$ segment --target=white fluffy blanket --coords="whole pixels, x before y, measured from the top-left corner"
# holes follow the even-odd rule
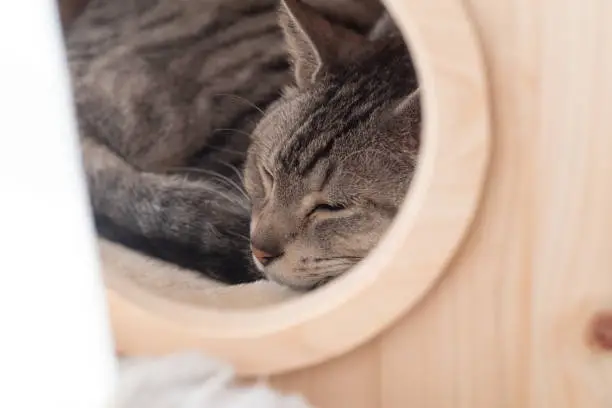
[[[197,353],[184,353],[160,358],[123,358],[120,363],[120,373],[116,396],[110,407],[118,408],[309,408],[302,398],[294,396],[283,396],[264,384],[238,387],[232,383],[234,373],[230,366]],[[138,286],[163,297],[204,307],[239,309],[274,304],[293,297],[296,293],[273,283],[264,281],[238,286],[227,286],[200,276],[190,271],[152,259],[113,243],[100,239],[99,244],[105,280],[116,285],[127,279]]]
[[[120,363],[120,374],[116,396],[110,408],[310,408],[301,397],[281,395],[263,383],[250,386],[237,386],[232,384],[233,372],[231,367],[197,353],[184,353],[165,357],[145,359],[141,358],[125,359]]]
[[[109,282],[118,282],[126,279],[138,286],[160,296],[180,302],[215,308],[243,309],[274,304],[295,297],[296,293],[285,287],[266,281],[261,281],[248,284],[233,286],[227,286],[201,276],[191,271],[179,268],[177,266],[144,256],[139,253],[105,240],[99,238],[99,245],[105,279]]]

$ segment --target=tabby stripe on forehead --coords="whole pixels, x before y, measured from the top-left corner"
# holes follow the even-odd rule
[[[333,147],[333,141],[340,137],[347,136],[357,127],[377,111],[377,106],[384,106],[387,102],[404,97],[417,86],[413,74],[402,77],[393,76],[393,73],[383,67],[369,67],[362,65],[347,68],[345,72],[340,74],[345,85],[341,87],[330,87],[320,99],[318,109],[309,116],[294,133],[289,143],[280,154],[282,163],[302,173],[310,171],[320,159],[327,156]],[[413,68],[410,60],[406,59],[406,73],[413,73]],[[328,106],[334,106],[338,108],[334,117],[330,117]],[[382,81],[391,86],[379,86]],[[366,59],[366,64],[375,62]],[[364,72],[371,73],[364,76]]]
[[[309,173],[316,165],[319,161],[324,159],[328,157],[335,143],[336,139],[332,137],[325,140],[325,143],[318,147],[315,151],[309,152],[308,158],[303,162],[298,165],[297,168],[301,175],[305,175]]]
[[[342,136],[346,136],[361,123],[365,121],[370,117],[372,110],[363,106],[372,107],[384,96],[381,92],[375,91],[368,94],[356,91],[357,86],[351,89],[340,89],[330,88],[319,108],[296,130],[290,143],[283,153],[283,161],[296,170],[303,174],[312,170],[318,161],[328,156],[337,138]],[[351,102],[338,112],[335,117],[330,117],[329,105],[339,105],[347,100]],[[347,98],[346,93],[355,94],[355,98]],[[318,137],[312,137],[315,132]],[[304,157],[305,151],[309,156]]]
[[[287,167],[297,168],[299,160],[303,157],[303,152],[308,144],[311,131],[312,115],[311,115],[302,122],[293,132],[287,144],[279,148],[276,160]],[[324,102],[319,105],[322,106],[326,106]]]

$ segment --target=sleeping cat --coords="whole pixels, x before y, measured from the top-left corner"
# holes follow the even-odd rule
[[[326,5],[326,14],[295,0],[280,3],[282,33],[277,22],[277,3],[273,0],[92,0],[67,32],[67,46],[74,87],[85,169],[98,231],[104,237],[228,283],[247,282],[264,276],[296,288],[311,288],[345,270],[368,253],[394,214],[411,179],[418,142],[418,102],[414,72],[404,42],[377,28],[379,40],[366,38],[379,4],[354,0],[347,15]],[[251,133],[259,120],[248,157],[245,182],[253,205],[253,224],[249,199],[240,188],[237,167],[241,166]],[[285,42],[290,51],[291,65],[287,61]],[[292,81],[291,70],[297,86],[285,88]],[[202,169],[184,173],[185,167]]]
[[[419,143],[421,116],[416,77],[408,51],[400,36],[386,36],[384,26],[390,24],[388,15],[373,31],[371,38],[332,25],[313,9],[295,0],[284,0],[280,17],[291,56],[295,85],[287,88],[283,97],[271,106],[254,131],[245,169],[245,184],[252,202],[251,244],[255,263],[267,278],[297,289],[310,289],[340,275],[366,256],[388,227],[404,198],[414,172]]]

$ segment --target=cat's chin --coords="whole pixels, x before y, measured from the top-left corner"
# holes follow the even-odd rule
[[[293,283],[277,277],[273,274],[267,273],[264,265],[254,256],[252,256],[253,262],[257,269],[262,275],[264,279],[274,283],[288,288],[295,291],[301,292],[305,292],[313,289],[317,285],[308,287],[305,285],[297,285]]]
[[[328,275],[323,275],[319,278],[315,280],[309,279],[300,279],[298,274],[292,275],[287,273],[283,268],[278,265],[271,265],[266,268],[256,257],[252,255],[253,263],[264,279],[286,287],[297,292],[307,292],[318,288],[333,280],[350,269],[350,268],[335,272]]]
[[[298,292],[308,292],[314,290],[323,286],[337,277],[342,274],[337,274],[322,277],[316,280],[308,279],[301,279],[297,276],[293,277],[286,274],[277,274],[269,268],[263,268],[262,273],[265,279],[280,285],[287,287],[292,290]]]
[[[279,279],[270,274],[263,273],[268,281],[270,281],[282,286],[286,287],[296,292],[301,292],[305,293],[313,290],[321,286],[317,284],[310,284],[303,282],[291,282],[284,279]]]
[[[294,291],[299,292],[306,292],[314,289],[320,285],[302,281],[298,281],[277,275],[269,270],[267,270],[259,261],[255,260],[254,261],[258,269],[266,280],[273,282],[277,284],[288,288]]]

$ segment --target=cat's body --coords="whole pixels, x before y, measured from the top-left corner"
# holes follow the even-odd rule
[[[276,20],[276,2],[272,0],[163,1],[93,0],[70,28],[67,37],[67,46],[75,93],[87,178],[99,232],[104,236],[182,266],[202,271],[215,278],[230,282],[244,282],[252,279],[248,265],[248,239],[249,205],[243,193],[232,185],[232,173],[244,158],[249,133],[261,114],[260,108],[277,99],[281,87],[289,80],[282,36]],[[199,173],[197,178],[163,174],[170,170],[196,165],[215,173]]]
[[[292,81],[284,43],[291,45],[292,35],[284,35],[277,23],[277,0],[93,0],[68,31],[67,47],[75,91],[86,173],[98,229],[103,236],[174,263],[201,271],[214,278],[233,283],[253,280],[260,274],[252,266],[249,246],[250,202],[235,184],[240,182],[236,167],[241,166],[251,133],[263,115],[250,156],[250,163],[268,160],[270,152],[261,152],[261,133],[265,126],[284,127],[287,121],[299,119],[287,106],[301,105],[304,113],[316,109],[320,125],[349,120],[345,125],[331,129],[311,128],[312,132],[325,130],[327,140],[340,137],[346,131],[365,131],[362,121],[373,115],[375,119],[415,88],[414,75],[404,45],[386,47],[387,40],[364,48],[370,53],[356,52],[355,59],[364,69],[346,77],[354,92],[349,96],[340,78],[327,83],[317,82],[315,93],[303,82],[291,96],[280,97],[281,90]],[[317,133],[308,144],[309,129],[305,129],[302,142],[289,144],[275,168],[286,170],[287,180],[295,180],[293,170],[308,170],[301,161],[313,153],[307,148],[319,145]],[[406,165],[407,176],[387,188],[396,189],[389,214],[393,213],[405,191],[414,165],[415,144],[410,142]],[[387,84],[376,82],[376,59],[388,54],[391,58],[383,81],[404,75],[412,79]],[[295,287],[313,286],[312,276],[300,283],[299,272],[290,279],[276,279]],[[366,30],[368,13],[354,13],[351,26]],[[189,176],[168,173],[172,170],[194,166],[205,169]],[[359,157],[359,152],[332,148],[318,152]],[[290,202],[285,209],[279,209],[277,225],[291,226],[280,215],[287,217]],[[354,237],[370,249],[379,230],[369,239]],[[374,105],[363,99],[367,92],[376,96],[377,111]],[[341,33],[351,33],[345,40],[364,36],[343,28]],[[403,91],[389,92],[389,86],[406,86]],[[355,105],[343,103],[344,95],[359,103]],[[258,196],[251,176],[249,193]],[[256,207],[262,204],[255,199],[255,219],[262,219]],[[317,281],[336,274],[318,273]],[[357,77],[367,72],[370,77],[364,82]],[[386,218],[377,222],[381,228],[388,223]],[[280,145],[288,140],[277,139],[270,142]],[[263,111],[270,104],[274,105],[266,116]],[[334,20],[342,20],[342,13],[336,12]],[[283,273],[265,274],[275,279]],[[331,156],[330,161],[349,160]],[[362,84],[370,87],[357,93]],[[352,60],[351,51],[342,56]],[[331,107],[327,114],[321,107]],[[415,139],[411,129],[408,139]],[[303,189],[294,194],[307,194]]]

